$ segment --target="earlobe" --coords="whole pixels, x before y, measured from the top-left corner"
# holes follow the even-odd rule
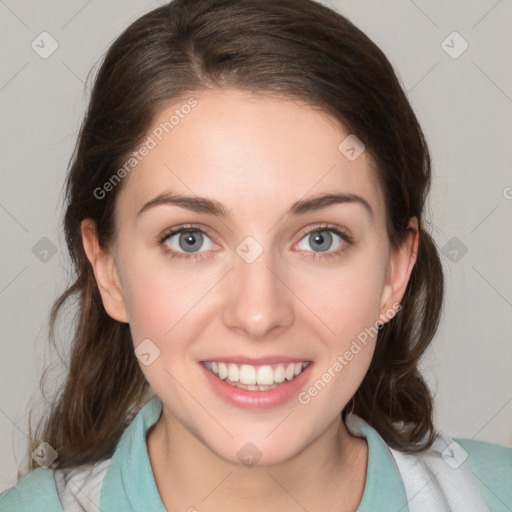
[[[389,310],[393,309],[393,305],[400,303],[407,287],[412,271],[416,262],[419,243],[419,236],[418,221],[416,217],[411,217],[407,230],[407,235],[400,247],[392,249],[391,253],[386,281],[381,298],[380,309],[379,313],[380,321],[384,323],[390,320],[389,315]]]
[[[99,291],[101,295],[103,304],[109,316],[118,321],[128,323],[128,316],[126,310],[122,289],[114,259],[114,255],[110,252],[100,248],[97,236],[95,222],[91,219],[84,219],[81,224],[81,233],[84,250],[88,259],[91,264]]]

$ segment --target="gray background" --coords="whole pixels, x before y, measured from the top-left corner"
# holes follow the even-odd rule
[[[441,249],[447,281],[446,302],[442,324],[421,366],[436,397],[436,425],[451,435],[512,445],[512,274],[510,257],[512,246],[512,138],[512,70],[510,62],[512,5],[510,0],[453,1],[449,3],[438,0],[343,1],[325,2],[346,15],[381,47],[398,71],[425,132],[433,156],[435,176],[430,201],[433,235]],[[17,466],[25,452],[28,405],[43,403],[37,386],[44,364],[57,359],[47,348],[47,319],[51,304],[66,283],[68,259],[60,228],[63,180],[86,104],[85,78],[111,42],[134,19],[163,2],[135,0],[101,2],[97,0],[46,1],[0,0],[2,64],[0,71],[1,139],[2,143],[0,205],[1,250],[0,255],[0,295],[2,355],[0,367],[0,490],[15,484]],[[31,47],[33,40],[39,53],[51,49],[50,38],[39,35],[46,30],[58,44],[56,51],[44,59]],[[470,46],[456,59],[464,41],[449,35],[456,30]],[[65,366],[52,373],[55,385],[63,379]],[[71,331],[64,326],[61,331],[63,351]]]

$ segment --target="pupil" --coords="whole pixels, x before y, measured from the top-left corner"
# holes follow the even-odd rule
[[[202,234],[198,237],[194,234],[199,232],[184,232],[180,238],[180,247],[184,250],[197,249],[201,246],[201,242]],[[184,241],[184,244],[181,243]]]
[[[323,232],[318,232],[312,235],[315,242],[316,244],[318,241],[321,247],[316,247],[321,251],[325,251],[329,248],[332,237],[328,231],[321,231]],[[324,242],[324,244],[321,243]]]

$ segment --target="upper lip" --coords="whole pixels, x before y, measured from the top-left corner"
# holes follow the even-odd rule
[[[288,356],[268,356],[256,358],[252,358],[245,356],[213,356],[203,361],[232,363],[239,365],[245,364],[253,366],[259,366],[294,362],[292,363],[311,362],[311,360],[304,358],[300,358]]]

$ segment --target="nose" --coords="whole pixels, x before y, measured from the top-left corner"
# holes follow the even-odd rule
[[[225,289],[226,294],[222,313],[224,324],[230,329],[237,331],[252,340],[256,341],[265,339],[278,331],[288,328],[294,321],[293,301],[295,296],[290,289],[283,271],[274,267],[270,253],[264,252],[254,261],[249,263],[240,257],[236,256],[234,262],[234,266],[228,277],[228,283]]]

